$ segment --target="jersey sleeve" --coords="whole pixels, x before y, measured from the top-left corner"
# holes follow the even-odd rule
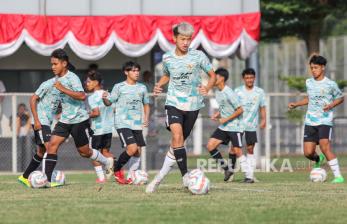
[[[229,91],[227,93],[227,98],[228,100],[231,104],[234,109],[236,109],[240,107],[241,106],[242,106],[240,102],[239,97],[236,93]]]
[[[91,97],[88,97],[88,103],[90,107],[91,110],[92,108],[92,110],[99,107],[99,106],[94,97],[93,96],[89,96]]]
[[[119,97],[119,86],[116,84],[113,88],[110,95],[108,99],[113,103],[117,102]]]
[[[43,82],[35,92],[35,96],[36,95],[40,98],[44,97],[44,95],[48,92],[49,88],[47,84],[47,82]]]
[[[212,65],[210,61],[206,55],[202,52],[201,51],[200,58],[200,68],[206,73],[207,73],[212,70]]]
[[[170,76],[170,74],[168,68],[167,62],[163,61],[163,74],[166,75]]]
[[[338,99],[342,97],[343,97],[342,91],[341,91],[336,83],[337,82],[333,82],[332,89],[332,94],[334,99]]]
[[[143,86],[143,104],[149,104],[150,102],[148,91],[146,86]]]
[[[266,107],[266,101],[265,94],[263,90],[261,90],[260,93],[260,105],[259,103],[260,107]]]
[[[78,92],[84,92],[84,90],[82,84],[80,80],[77,76],[74,76],[72,80],[71,79],[72,90]]]

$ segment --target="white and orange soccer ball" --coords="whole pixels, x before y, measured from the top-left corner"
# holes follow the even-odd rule
[[[310,173],[310,180],[313,182],[323,182],[325,181],[327,177],[327,173],[326,173],[325,169],[321,168],[314,168]]]
[[[143,185],[148,183],[148,175],[145,171],[141,170],[138,170],[134,171],[130,171],[127,176],[127,181],[128,179],[129,184],[139,185]]]
[[[188,173],[188,188],[191,192],[193,194],[199,195],[206,194],[209,192],[210,186],[210,181],[200,169],[194,169]]]
[[[64,185],[66,180],[65,179],[65,175],[63,171],[58,170],[54,170],[52,174],[51,182],[57,183],[59,186]]]
[[[29,175],[28,179],[30,184],[32,188],[41,188],[45,187],[48,182],[46,174],[40,171],[34,171]]]

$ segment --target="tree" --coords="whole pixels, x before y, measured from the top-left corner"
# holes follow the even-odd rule
[[[322,35],[322,31],[327,18],[332,15],[336,18],[345,16],[345,13],[347,9],[347,4],[346,0],[261,0],[262,22],[261,21],[262,31],[262,38],[270,40],[278,39],[285,36],[296,36],[303,39],[306,43],[308,56],[315,52],[319,52],[319,40]]]

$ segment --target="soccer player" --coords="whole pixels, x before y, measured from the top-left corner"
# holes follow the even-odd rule
[[[148,92],[146,86],[138,82],[140,71],[140,65],[134,62],[130,61],[123,64],[123,71],[127,78],[122,83],[115,84],[110,95],[106,92],[104,92],[103,96],[104,105],[109,106],[114,102],[116,110],[115,117],[115,126],[121,141],[122,147],[127,148],[119,157],[114,166],[114,170],[115,180],[120,184],[131,184],[133,180],[130,179],[126,180],[122,171],[122,168],[131,158],[129,172],[139,169],[141,148],[146,145],[142,132],[143,126],[148,127],[148,122],[150,110]]]
[[[266,103],[264,91],[260,88],[254,85],[256,74],[253,68],[246,68],[242,73],[243,83],[245,84],[235,89],[235,91],[239,97],[242,107],[244,111],[242,115],[242,121],[244,128],[244,134],[246,142],[247,154],[247,159],[250,165],[251,172],[254,173],[256,165],[256,161],[254,155],[254,148],[257,141],[257,130],[259,119],[259,111],[261,116],[260,124],[260,128],[266,128]],[[232,166],[235,166],[236,159],[236,155],[231,155]],[[256,180],[255,177],[252,179]]]
[[[211,119],[218,122],[220,125],[213,133],[207,144],[207,148],[213,158],[216,159],[224,170],[224,181],[228,181],[233,174],[233,169],[226,164],[221,154],[217,148],[221,143],[227,145],[231,140],[232,148],[230,148],[229,157],[231,153],[234,153],[240,162],[241,169],[245,174],[244,183],[254,183],[253,178],[247,159],[242,152],[242,137],[243,127],[241,115],[243,112],[243,108],[236,93],[224,83],[228,80],[229,74],[226,69],[221,68],[217,70],[216,69],[217,79],[215,86],[217,86],[216,97],[219,107],[219,111],[212,115]]]
[[[58,107],[60,102],[59,99],[59,92],[57,89],[53,88],[56,78],[52,78],[44,82],[43,82],[31,97],[30,100],[30,106],[32,114],[32,126],[34,131],[35,141],[37,146],[37,150],[30,163],[23,174],[18,179],[18,181],[28,187],[30,187],[30,184],[28,180],[30,173],[34,171],[38,168],[41,163],[43,156],[46,151],[51,135],[51,127],[54,117],[57,112]]]
[[[335,177],[332,183],[343,183],[344,179],[340,172],[338,161],[335,154],[332,152],[331,143],[333,120],[333,109],[344,101],[344,99],[341,91],[338,87],[336,83],[325,76],[325,72],[327,61],[325,58],[319,55],[314,55],[310,58],[309,65],[313,77],[306,80],[306,87],[308,96],[301,101],[289,103],[288,107],[291,109],[301,106],[308,105],[308,107],[305,119],[304,136],[304,155],[309,159],[316,162],[314,167],[320,167],[323,161],[325,156],[332,171]],[[319,155],[316,152],[316,146],[318,143],[323,154]]]
[[[113,108],[105,106],[103,102],[102,96],[104,92],[102,88],[102,81],[103,83],[102,75],[98,72],[94,70],[88,71],[88,76],[86,81],[86,85],[87,91],[93,93],[88,98],[88,102],[91,110],[89,115],[91,122],[91,127],[93,134],[91,141],[92,148],[98,150],[106,157],[113,158],[113,156],[109,151],[111,146],[113,121]],[[94,168],[97,176],[96,183],[104,183],[106,179],[104,173],[102,166],[99,162],[93,161]],[[112,172],[109,172],[107,178],[109,178],[112,176]]]
[[[52,173],[56,165],[58,159],[57,154],[59,147],[71,133],[79,153],[83,157],[89,158],[102,164],[108,172],[112,172],[113,164],[113,159],[104,157],[98,150],[92,149],[89,148],[89,137],[90,131],[89,116],[84,103],[86,96],[79,78],[72,72],[68,70],[69,60],[68,56],[65,51],[61,49],[57,49],[51,53],[51,64],[53,73],[58,77],[53,86],[59,91],[62,109],[62,113],[58,122],[54,128],[47,150],[47,156],[44,157],[45,172],[49,182],[48,187],[54,187],[58,184],[51,182]]]
[[[164,176],[170,171],[176,161],[183,178],[183,184],[187,187],[187,161],[186,150],[184,144],[192,129],[198,116],[199,110],[204,106],[203,95],[207,95],[208,91],[213,88],[216,78],[210,62],[206,55],[201,51],[189,48],[194,31],[193,25],[183,22],[173,27],[173,36],[176,46],[174,50],[166,53],[163,57],[163,75],[154,88],[154,95],[160,94],[163,90],[163,86],[169,83],[165,105],[166,115],[166,126],[171,132],[171,140],[170,149],[166,155],[162,169],[153,181],[147,186],[146,192],[154,192],[157,187]],[[202,70],[210,76],[207,86],[201,85],[201,74]]]

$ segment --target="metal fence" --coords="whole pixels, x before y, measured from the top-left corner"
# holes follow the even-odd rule
[[[259,131],[259,143],[256,152],[256,156],[266,158],[286,156],[289,154],[302,154],[303,123],[296,123],[290,122],[286,116],[288,102],[296,100],[302,96],[296,94],[284,93],[268,93],[266,97],[268,105],[267,109],[268,113],[267,128]],[[12,127],[16,127],[16,119],[10,119],[17,116],[17,106],[22,103],[26,104],[28,108],[30,94],[7,93],[9,94],[2,94],[5,98],[1,105],[2,113],[1,121],[0,150],[0,171],[22,172],[29,163],[36,150],[32,130],[25,134],[14,132]],[[164,123],[165,123],[164,96],[155,98],[151,115],[150,126],[145,132],[147,145],[143,152],[142,167],[148,169],[159,169],[161,166],[166,153],[169,147],[170,139],[170,134],[166,129]],[[201,111],[192,134],[186,141],[186,145],[189,155],[196,155],[207,154],[206,145],[208,139],[215,129],[219,125],[208,117],[217,109],[213,102],[213,97],[208,97],[205,101],[206,106]],[[59,160],[56,168],[64,170],[84,170],[93,169],[90,160],[80,157],[77,151],[72,138],[69,138],[61,147],[58,152]],[[347,117],[343,107],[341,105],[335,112],[335,123],[333,135],[333,149],[339,153],[345,152],[345,147],[347,143]],[[118,136],[114,134],[111,150],[117,157],[123,151]],[[227,150],[227,146],[220,146],[221,151]]]

